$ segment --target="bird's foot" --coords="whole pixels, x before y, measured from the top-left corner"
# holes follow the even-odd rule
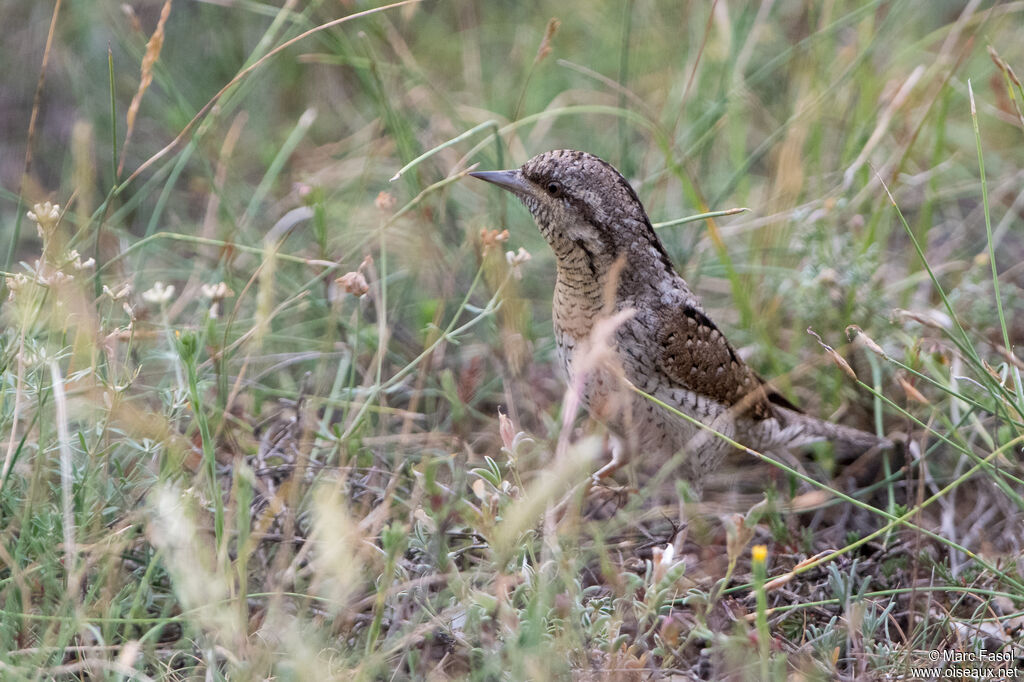
[[[592,477],[585,493],[583,507],[583,517],[590,520],[609,518],[626,505],[630,496],[638,492],[634,487],[617,485],[599,481]]]

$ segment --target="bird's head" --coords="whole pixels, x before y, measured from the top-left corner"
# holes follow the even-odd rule
[[[573,150],[554,150],[532,157],[520,169],[469,173],[474,177],[487,181],[511,192],[519,198],[532,214],[540,230],[556,254],[560,267],[586,267],[599,274],[620,256],[625,256],[629,265],[636,266],[653,260],[657,266],[671,265],[660,241],[652,228],[643,206],[629,183],[612,165],[589,153]]]

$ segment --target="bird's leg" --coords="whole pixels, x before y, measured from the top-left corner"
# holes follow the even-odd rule
[[[609,477],[613,474],[626,463],[627,459],[625,452],[626,448],[622,440],[614,436],[609,434],[608,438],[610,442],[611,460],[592,475],[592,481],[597,484],[601,479]]]
[[[583,482],[584,490],[584,506],[583,517],[590,520],[609,518],[625,505],[628,498],[636,489],[627,486],[618,486],[614,480],[607,480],[620,468],[629,461],[629,449],[623,441],[614,435],[608,434],[605,439],[612,453],[611,460]]]

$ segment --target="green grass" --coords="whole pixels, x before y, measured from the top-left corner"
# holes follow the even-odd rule
[[[1024,523],[1024,385],[1021,380],[1024,128],[1019,5],[939,2],[715,3],[586,2],[422,2],[337,20],[375,6],[358,3],[174,3],[156,45],[161,3],[99,2],[59,6],[38,3],[8,3],[0,62],[16,66],[0,90],[7,135],[0,142],[0,240],[4,261],[0,329],[0,676],[3,680],[638,679],[927,679],[930,651],[999,653],[988,661],[941,666],[1019,671]],[[685,513],[671,468],[598,506],[582,484],[607,456],[602,426],[575,412],[556,367],[550,317],[553,258],[525,210],[509,197],[463,178],[465,170],[514,167],[541,150],[581,147],[611,161],[631,179],[681,272],[750,363],[811,413],[899,438],[899,452],[850,463],[826,446],[783,462],[739,449]],[[851,363],[856,381],[836,367],[807,328]],[[513,269],[504,254],[523,247],[533,258]]]

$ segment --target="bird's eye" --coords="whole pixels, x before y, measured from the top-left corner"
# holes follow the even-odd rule
[[[547,184],[546,189],[549,194],[554,197],[558,197],[562,191],[561,185],[556,182],[551,182]]]

